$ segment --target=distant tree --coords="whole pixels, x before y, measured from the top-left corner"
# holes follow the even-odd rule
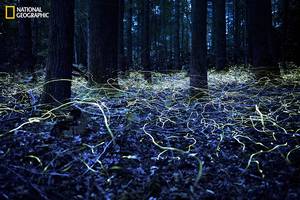
[[[118,52],[118,63],[119,69],[123,74],[127,71],[126,66],[125,58],[124,45],[124,20],[125,4],[124,0],[119,0],[119,29]]]
[[[281,60],[284,64],[284,68],[286,67],[286,63],[287,57],[286,53],[287,41],[288,17],[289,4],[289,0],[281,0],[280,3],[280,11],[281,25]]]
[[[269,75],[279,75],[280,71],[278,65],[277,66],[273,59],[272,40],[272,17],[271,0],[247,0],[247,4],[249,17],[249,26],[248,31],[249,31],[248,35],[250,36],[250,41],[253,66],[253,70],[257,77],[258,78]]]
[[[233,60],[234,64],[238,64],[240,60],[241,56],[241,9],[240,4],[241,0],[233,0],[233,24],[234,22],[233,31]]]
[[[186,36],[185,31],[186,31],[185,14],[185,2],[183,1],[181,1],[180,10],[180,57],[181,55],[180,60],[182,66],[184,64],[185,56],[186,53],[184,53],[188,50],[185,50],[185,41]]]
[[[0,8],[0,43],[2,47],[0,49],[0,65],[8,61],[7,57],[8,51],[8,46],[6,45],[7,41],[6,42],[7,34],[7,24],[5,20],[4,19],[4,12],[5,14],[4,8],[2,5]]]
[[[19,68],[18,70],[25,70],[33,72],[33,68],[35,64],[35,58],[33,55],[33,47],[32,34],[31,19],[27,18],[23,19],[19,19],[18,22],[18,46],[16,54],[14,59]],[[28,7],[32,6],[32,1],[30,0],[20,0],[18,5],[21,7]]]
[[[206,40],[207,32],[207,0],[192,0],[192,55],[190,69],[190,84],[192,88],[192,92],[193,94],[195,90],[193,88],[199,88],[206,89],[207,87],[207,38]]]
[[[216,25],[217,27],[216,22],[216,7],[215,0],[209,0],[211,1],[212,9],[212,15],[211,19],[212,17],[211,34],[211,46],[212,52],[211,52],[212,54],[213,64],[215,67],[216,63]]]
[[[94,83],[103,84],[107,83],[107,80],[111,78],[113,79],[117,78],[118,54],[118,46],[119,24],[119,0],[89,0],[88,23],[88,63],[89,75],[90,83]]]
[[[180,57],[180,0],[175,0],[175,38],[174,43],[175,43],[174,47],[175,59],[175,69],[178,70],[181,68]]]
[[[190,64],[191,52],[191,20],[191,13],[190,4],[188,0],[183,0],[182,4],[183,12],[183,21],[182,25],[183,31],[182,41],[183,40],[182,44],[182,48],[183,56],[182,61],[186,66],[189,62]]]
[[[50,26],[49,39],[48,60],[46,68],[46,84],[44,90],[44,94],[43,99],[44,103],[58,103],[68,101],[71,96],[71,88],[72,68],[73,55],[74,17],[74,0],[67,0],[61,1],[51,0],[50,2],[51,6],[50,11]]]
[[[300,1],[298,0],[282,0],[282,19],[283,17],[282,26],[283,35],[282,40],[283,38],[282,44],[283,42],[282,48],[283,60],[289,62],[293,62],[298,65],[300,66],[300,57],[298,52],[300,52],[300,26],[297,24],[300,24]]]
[[[142,5],[144,5],[143,1],[136,1],[136,14],[137,22],[135,38],[135,55],[136,53],[135,59],[135,63],[139,65],[138,69],[141,69],[142,63],[141,59],[142,57],[141,53],[143,52],[142,48],[143,42],[143,32],[142,34],[143,28],[143,20],[144,16],[143,12],[144,6]]]
[[[151,82],[150,61],[150,14],[150,4],[149,0],[145,0],[143,1],[142,2],[142,14],[143,18],[142,23],[142,45],[141,60],[144,72],[144,78],[149,82]]]
[[[151,44],[153,51],[152,57],[151,68],[154,72],[154,70],[158,71],[159,69],[159,64],[160,46],[160,22],[160,14],[158,11],[159,2],[157,1],[152,4],[153,8],[151,14],[151,19],[150,17],[151,25],[150,27],[152,35],[151,40]]]
[[[225,0],[215,0],[212,2],[216,5],[214,5],[215,9],[215,48],[216,69],[218,70],[222,70],[225,68],[226,62],[226,33],[225,4]]]
[[[75,27],[74,46],[74,63],[77,64],[81,64],[85,66],[87,65],[87,15],[87,11],[88,1],[76,0],[75,3]]]
[[[133,55],[132,38],[132,34],[133,12],[133,0],[127,0],[128,11],[127,18],[127,57],[128,63],[127,61],[128,69],[130,69],[133,65]]]
[[[168,50],[167,43],[167,19],[167,0],[160,0],[160,38],[161,38],[160,43],[161,44],[160,47],[160,64],[159,71],[162,72],[166,72],[168,63],[167,62],[167,54]]]

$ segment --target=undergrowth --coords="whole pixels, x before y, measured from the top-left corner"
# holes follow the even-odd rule
[[[277,199],[299,196],[299,181],[294,181],[293,176],[299,172],[300,130],[300,70],[296,68],[284,74],[276,80],[262,79],[257,81],[247,68],[233,67],[226,72],[218,73],[212,70],[209,73],[209,89],[205,98],[191,101],[189,95],[189,79],[186,72],[167,74],[153,73],[152,85],[144,81],[142,72],[131,72],[129,77],[118,80],[121,88],[112,88],[109,83],[104,86],[90,87],[84,79],[77,78],[72,81],[72,101],[51,109],[39,103],[44,83],[41,75],[37,82],[32,82],[24,77],[12,77],[4,73],[0,74],[1,79],[0,112],[0,184],[0,195],[9,199],[17,196],[50,199],[105,199],[154,199],[197,199],[201,197],[230,197],[237,198],[243,196],[264,195]],[[79,109],[82,113],[78,123],[61,132],[59,136],[53,137],[50,132],[57,123],[65,120],[73,109]],[[280,187],[285,191],[281,194],[270,192]]]

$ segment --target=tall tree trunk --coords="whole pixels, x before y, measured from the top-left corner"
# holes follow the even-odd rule
[[[159,41],[160,33],[159,35],[160,27],[159,20],[157,19],[159,19],[157,14],[156,12],[153,16],[153,27],[154,37],[153,39],[155,56],[152,70],[154,71],[158,71],[159,61]]]
[[[6,21],[4,17],[5,11],[3,6],[1,6],[0,9],[0,42],[1,46],[0,51],[0,65],[7,62],[8,60],[8,47],[6,43],[8,42],[6,41],[7,35],[7,31],[8,29]]]
[[[78,46],[76,42],[76,38],[80,37],[75,33],[74,34],[74,40],[73,41],[74,45],[74,49],[73,47],[74,50],[74,54],[73,59],[74,59],[73,63],[77,65],[79,64],[78,53]]]
[[[133,2],[132,0],[128,0],[128,9],[127,26],[127,53],[128,65],[128,69],[130,69],[133,65],[133,56],[132,39],[132,25],[133,9]]]
[[[169,71],[173,70],[174,68],[174,58],[173,60],[174,54],[174,35],[172,30],[172,26],[171,25],[169,29],[168,27],[168,35],[170,39],[169,39],[167,44],[169,45],[167,45],[168,51],[168,67],[166,73]]]
[[[85,1],[79,0],[75,0],[75,17],[74,46],[74,63],[79,64],[83,64],[85,67],[87,63],[87,29],[87,19],[86,15],[87,11],[87,7],[88,3]]]
[[[247,4],[249,11],[249,35],[251,40],[249,42],[252,46],[252,52],[253,70],[257,77],[258,78],[268,75],[280,75],[279,67],[274,63],[272,53],[272,17],[271,0],[248,0]]]
[[[184,63],[186,66],[189,62],[190,64],[191,52],[191,36],[190,38],[191,32],[191,19],[188,7],[189,7],[189,5],[188,0],[183,0],[184,6],[183,4],[184,9],[183,10],[185,18],[184,23],[184,33],[186,37],[182,37],[184,38],[183,48],[184,56]]]
[[[300,1],[298,0],[285,0],[286,2],[286,12],[283,23],[283,27],[285,30],[286,37],[285,35],[284,41],[283,54],[285,58],[284,59],[289,62],[293,62],[298,65],[300,66],[300,58],[299,53],[295,53],[300,51],[300,36],[299,38],[300,32],[300,26],[297,24],[300,24]]]
[[[185,34],[185,25],[184,21],[185,11],[185,6],[183,1],[181,1],[180,12],[180,33],[181,35],[180,40],[181,38],[180,43],[180,61],[181,65],[184,65],[184,58],[185,52],[184,48]]]
[[[175,0],[175,42],[174,40],[175,46],[174,52],[175,54],[175,69],[178,70],[181,68],[180,57],[180,0]]]
[[[16,57],[14,58],[17,62],[18,67],[19,65],[19,70],[28,70],[33,73],[33,68],[35,64],[35,62],[33,54],[32,31],[31,24],[31,19],[27,18],[25,19],[19,19],[18,22],[18,47],[17,52],[18,50]],[[30,0],[20,0],[19,2],[19,6],[22,7],[28,7],[32,6],[32,1]]]
[[[245,17],[246,25],[244,27],[244,37],[246,46],[245,44],[244,48],[245,46],[244,52],[244,56],[245,64],[253,64],[252,59],[253,58],[252,53],[252,45],[251,40],[252,42],[251,34],[248,34],[252,32],[250,24],[250,15],[248,5],[248,0],[244,0],[246,1],[245,12]]]
[[[149,82],[151,82],[150,62],[150,4],[149,0],[144,0],[142,3],[143,7],[142,8],[142,14],[143,18],[142,23],[142,45],[141,60],[143,68],[144,74],[144,78]]]
[[[127,71],[125,61],[124,44],[124,14],[125,4],[124,0],[119,0],[119,32],[118,49],[118,62],[119,70],[123,73],[125,73]]]
[[[32,34],[33,40],[32,47],[33,51],[32,49],[33,55],[37,56],[36,55],[38,54],[40,45],[39,40],[40,42],[40,26],[39,21],[38,19],[34,19],[32,23],[33,24],[32,27]]]
[[[90,0],[89,5],[88,37],[88,67],[90,76],[89,79],[91,84],[95,83],[102,84],[106,84],[109,78],[116,79],[118,74],[117,72],[118,60],[118,46],[119,24],[119,0]]]
[[[240,60],[240,49],[241,45],[240,32],[240,12],[240,0],[233,0],[233,5],[234,27],[234,33],[233,38],[234,42],[233,47],[234,45],[233,54],[234,54],[233,57],[234,64],[238,64],[238,63]]]
[[[207,0],[192,0],[192,55],[190,69],[190,84],[192,88],[192,94],[194,94],[195,90],[194,88],[206,89],[207,87],[207,36],[206,38],[207,32]]]
[[[215,8],[215,20],[216,25],[215,29],[216,33],[215,40],[216,38],[215,46],[216,44],[216,69],[218,70],[222,70],[225,68],[226,62],[226,28],[225,9],[225,0],[214,0]]]
[[[282,20],[281,31],[281,61],[283,64],[284,69],[286,69],[286,53],[285,48],[286,50],[287,31],[288,19],[288,14],[289,0],[281,0],[280,9],[281,9],[280,16]]]
[[[7,59],[7,49],[5,48],[0,48],[0,65],[6,62],[7,61],[6,57]],[[0,43],[4,46],[2,47],[6,47],[6,43],[5,41],[6,37],[5,37],[3,32],[0,32],[3,34],[0,34]],[[0,31],[2,31],[1,29],[0,27]]]
[[[68,101],[71,96],[72,63],[73,59],[73,55],[74,15],[74,0],[67,0],[61,1],[51,0],[50,2],[51,6],[50,11],[50,23],[49,42],[48,57],[48,61],[46,69],[46,84],[44,90],[44,96],[43,101],[46,103],[59,103],[63,102]]]
[[[160,61],[160,72],[166,72],[167,70],[167,55],[168,51],[167,44],[167,32],[166,28],[167,24],[166,19],[167,7],[166,2],[168,0],[160,0],[160,7],[161,11],[160,16],[161,21],[160,19],[161,27],[161,43],[162,45],[160,49],[161,50],[160,57],[161,57]]]
[[[142,50],[143,39],[143,35],[142,31],[143,27],[143,17],[144,19],[143,12],[143,5],[144,5],[143,1],[138,1],[136,2],[137,6],[137,22],[138,26],[137,28],[137,32],[136,41],[138,42],[135,42],[136,46],[136,63],[137,63],[139,67],[138,66],[139,71],[141,69],[140,66],[142,66],[142,62],[141,60],[142,54],[141,56],[143,49]]]
[[[215,1],[217,0],[211,0],[212,6],[212,35],[211,39],[212,41],[212,61],[213,59],[212,63],[215,67],[216,64],[216,25],[217,27],[216,22],[216,6]]]

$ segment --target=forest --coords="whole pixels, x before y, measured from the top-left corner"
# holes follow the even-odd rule
[[[1,0],[0,6],[0,199],[6,200],[107,199],[129,200],[134,199],[160,200],[208,199],[257,199],[300,200],[300,4],[300,0]]]

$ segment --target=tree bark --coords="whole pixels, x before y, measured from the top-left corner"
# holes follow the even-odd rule
[[[160,11],[161,9],[160,18],[160,22],[161,32],[160,30],[161,36],[161,44],[160,51],[161,49],[160,58],[160,72],[166,72],[168,67],[167,66],[167,57],[168,52],[167,43],[167,33],[166,28],[167,24],[166,20],[167,16],[166,17],[167,9],[166,0],[160,0]]]
[[[75,55],[74,59],[74,63],[79,64],[83,64],[81,65],[87,66],[87,17],[86,17],[88,2],[80,0],[75,0],[75,17],[74,46],[74,53]]]
[[[175,55],[175,68],[176,70],[180,70],[181,69],[180,56],[180,0],[175,0],[175,42],[175,51],[174,49]]]
[[[141,70],[142,63],[141,59],[142,55],[141,54],[143,50],[142,47],[143,39],[142,35],[143,36],[142,30],[143,28],[143,11],[142,13],[143,7],[143,1],[138,1],[136,2],[137,16],[137,28],[136,43],[135,41],[136,47],[136,60],[135,58],[137,65],[138,63],[138,70]]]
[[[240,0],[233,0],[233,9],[234,15],[233,13],[234,19],[234,28],[233,43],[233,58],[234,64],[238,64],[240,60],[241,55],[240,51],[241,51],[240,27],[241,29],[240,24],[241,20],[240,19]]]
[[[300,24],[300,1],[298,0],[285,0],[286,11],[283,16],[284,16],[283,26],[285,38],[284,36],[283,40],[284,38],[283,52],[284,60],[288,62],[293,62],[298,65],[300,66],[300,56],[297,55],[300,53],[295,53],[300,51],[300,26],[297,24]]]
[[[124,75],[127,70],[126,67],[125,59],[124,46],[124,8],[125,4],[124,0],[119,0],[119,30],[118,53],[118,63],[119,69]]]
[[[215,8],[215,23],[216,25],[215,29],[216,33],[215,37],[216,53],[216,69],[219,70],[223,70],[225,69],[226,61],[226,28],[225,9],[225,0],[214,0]]]
[[[4,18],[5,11],[3,6],[1,6],[0,9],[0,42],[1,46],[0,51],[0,65],[7,62],[8,60],[8,49],[6,40],[8,33],[7,34],[8,27],[6,22]],[[3,69],[1,70],[5,70],[7,69]]]
[[[16,57],[14,58],[19,68],[16,70],[19,70],[24,71],[24,70],[28,71],[33,72],[33,68],[35,64],[33,53],[32,31],[31,24],[31,19],[27,18],[25,19],[18,19],[18,47]],[[32,6],[32,1],[30,0],[20,0],[18,5],[21,7],[28,7]]]
[[[252,54],[253,70],[257,78],[269,75],[276,76],[280,74],[279,68],[276,64],[273,59],[272,52],[272,17],[271,0],[248,0],[247,3],[249,11],[249,32],[248,34],[250,38],[249,44],[252,46]]]
[[[128,10],[127,27],[127,53],[128,65],[128,69],[130,69],[133,65],[133,56],[132,39],[132,25],[133,9],[133,2],[132,0],[128,0]]]
[[[184,21],[185,11],[185,6],[183,1],[181,1],[180,12],[180,32],[181,36],[180,45],[180,58],[181,68],[183,64],[184,66],[185,52],[184,48],[185,44],[184,46],[185,36],[185,25]]]
[[[212,42],[212,63],[215,67],[216,63],[216,25],[217,27],[216,22],[216,7],[215,0],[211,0],[212,6],[212,34],[211,32],[212,36],[211,38]]]
[[[119,0],[89,0],[88,35],[88,58],[89,80],[90,84],[106,84],[109,79],[115,80],[118,75],[117,71],[118,61],[118,46],[119,24]],[[117,84],[115,81],[111,84]]]
[[[194,93],[194,88],[208,89],[207,88],[207,40],[206,36],[207,32],[207,0],[192,0],[192,55],[190,69],[190,85],[193,93]]]
[[[283,64],[285,70],[286,67],[286,55],[285,50],[286,46],[287,34],[288,16],[288,9],[289,1],[287,0],[281,0],[280,9],[281,9],[280,16],[282,21],[281,30],[281,61]]]
[[[143,20],[142,21],[142,45],[141,60],[143,68],[144,74],[144,78],[149,82],[151,82],[150,61],[150,14],[149,16],[150,8],[150,4],[149,0],[145,0],[141,3],[143,4],[142,11]]]
[[[46,68],[46,84],[44,90],[44,95],[43,99],[44,103],[52,103],[56,104],[65,102],[69,100],[71,96],[72,63],[73,59],[73,55],[74,15],[74,0],[67,0],[61,1],[51,0],[50,2],[51,6],[50,11],[50,26],[49,39],[48,60]]]

